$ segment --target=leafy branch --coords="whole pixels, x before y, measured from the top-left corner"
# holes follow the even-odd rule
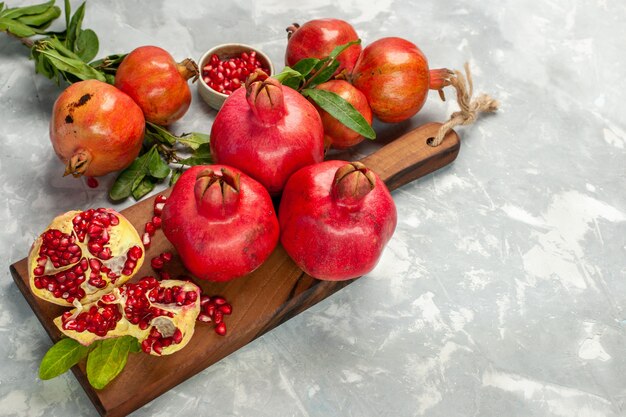
[[[156,184],[163,181],[171,172],[170,185],[174,184],[186,166],[209,164],[212,160],[209,145],[209,135],[193,132],[179,136],[175,136],[165,129],[149,122],[146,125],[146,132],[144,140],[144,152],[128,167],[121,172],[114,183],[109,193],[110,198],[114,200],[121,200],[131,196],[138,200],[154,189]],[[192,156],[184,157],[178,152],[185,151]],[[170,168],[170,164],[178,164],[175,169]]]
[[[376,135],[374,130],[361,114],[351,104],[336,93],[316,88],[318,86],[330,80],[334,75],[340,65],[337,57],[346,49],[361,42],[360,39],[335,47],[327,57],[322,59],[312,58],[306,58],[299,61],[292,67],[285,67],[282,72],[275,76],[282,84],[292,88],[309,98],[341,123],[368,139],[375,139]]]
[[[0,30],[18,39],[30,49],[30,57],[35,63],[35,71],[60,84],[62,80],[70,84],[83,80],[94,79],[111,84],[115,84],[115,75],[126,54],[114,54],[95,60],[99,50],[99,39],[92,29],[83,29],[82,25],[85,14],[86,2],[82,3],[72,15],[69,0],[64,0],[64,14],[66,30],[58,32],[45,31],[61,14],[61,9],[55,5],[55,0],[37,5],[15,8],[6,8],[4,3],[0,2]],[[143,151],[133,163],[120,174],[108,194],[114,200],[120,200],[132,196],[138,200],[154,189],[156,183],[161,182],[171,173],[170,184],[174,184],[186,166],[211,163],[208,135],[197,133],[184,134],[180,136],[175,136],[162,127],[150,123],[146,123]],[[176,165],[172,170],[170,164]]]

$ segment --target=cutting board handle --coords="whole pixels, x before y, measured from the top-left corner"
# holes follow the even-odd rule
[[[376,172],[391,191],[418,178],[433,172],[452,162],[457,157],[460,147],[459,137],[453,129],[449,131],[440,145],[435,147],[428,145],[429,139],[434,137],[439,129],[441,123],[427,123],[412,130],[361,160],[362,163]]]

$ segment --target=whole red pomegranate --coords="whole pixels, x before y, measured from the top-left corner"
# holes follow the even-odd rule
[[[285,58],[285,62],[287,66],[292,66],[302,59],[307,58],[317,58],[322,59],[327,57],[335,47],[346,44],[353,41],[357,41],[359,38],[353,27],[345,21],[339,19],[329,18],[312,20],[307,22],[301,26],[296,23],[287,28],[288,36],[288,41]],[[341,63],[336,73],[338,73],[345,69],[350,74],[362,50],[361,44],[356,44],[351,46],[342,52],[336,59]]]
[[[261,183],[273,195],[279,194],[290,175],[301,167],[323,161],[324,155],[323,126],[319,115],[314,106],[296,91],[267,76],[264,72],[257,70],[246,82],[246,88],[237,90],[226,99],[212,126],[210,146],[215,162],[236,167]]]
[[[143,46],[135,49],[126,56],[118,68],[115,78],[115,86],[126,93],[137,103],[144,113],[146,120],[159,125],[169,125],[182,117],[187,111],[191,102],[191,94],[188,84],[189,78],[198,78],[198,67],[191,59],[186,59],[180,63],[176,63],[170,54],[161,48],[154,46]]]
[[[98,340],[130,335],[138,339],[144,352],[153,355],[168,355],[180,350],[188,343],[194,332],[196,319],[200,311],[200,288],[189,281],[169,280],[158,281],[153,277],[145,277],[136,283],[126,283],[114,291],[103,295],[95,301],[67,312],[55,319],[54,323],[61,332],[84,345],[89,345]]]
[[[82,211],[69,211],[55,218],[42,234],[36,239],[30,251],[28,258],[30,288],[36,296],[56,304],[67,306],[78,302],[85,304],[97,299],[103,294],[122,284],[133,276],[143,263],[145,251],[138,233],[130,222],[121,214],[111,209],[99,208]]]
[[[355,131],[349,128],[325,111],[316,105],[316,107],[321,117],[324,129],[324,139],[326,146],[331,146],[338,149],[344,149],[356,145],[362,141],[364,137]],[[372,112],[365,95],[345,80],[332,80],[315,87],[319,89],[332,92],[338,95],[351,104],[365,119],[371,127],[373,118]]]
[[[177,250],[185,267],[198,278],[213,281],[227,281],[252,272],[267,259],[277,244],[279,235],[278,222],[269,194],[259,183],[236,169],[222,165],[193,166],[179,178],[165,204],[162,215],[162,227],[164,234]]]
[[[66,165],[65,175],[71,174],[76,177],[83,175],[91,177],[103,175],[126,168],[138,156],[144,136],[145,122],[142,111],[130,97],[118,89],[108,84],[95,80],[87,80],[73,84],[63,91],[54,104],[50,127],[50,137],[55,152]]]
[[[446,69],[429,70],[427,59],[419,48],[414,44],[404,39],[396,37],[388,37],[377,40],[365,48],[355,66],[352,75],[352,82],[354,86],[365,94],[374,114],[383,122],[400,122],[413,116],[421,109],[426,100],[429,89],[441,90],[447,83],[446,76],[452,72]]]
[[[361,163],[332,160],[303,168],[290,177],[284,190],[279,209],[279,220],[281,231],[281,243],[294,262],[308,274],[321,280],[347,280],[367,273],[374,268],[385,246],[394,232],[397,220],[395,204],[385,184],[370,170]]]

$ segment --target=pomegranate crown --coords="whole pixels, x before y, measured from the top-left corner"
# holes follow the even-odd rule
[[[221,168],[219,173],[210,168],[201,170],[197,175],[194,190],[195,197],[199,213],[206,217],[223,217],[228,215],[234,211],[239,200],[240,182],[240,173],[235,173],[226,168]]]
[[[360,162],[351,162],[339,168],[336,172],[333,180],[331,193],[337,202],[346,205],[354,205],[359,204],[368,193],[373,190],[376,184],[376,178],[373,172]]]
[[[257,68],[246,80],[245,86],[246,90],[246,98],[251,110],[258,120],[265,124],[273,124],[284,117],[285,110],[284,99],[283,95],[282,84],[277,80],[268,76],[263,70]]]

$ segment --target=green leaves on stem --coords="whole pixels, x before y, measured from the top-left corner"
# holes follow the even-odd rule
[[[171,174],[169,185],[173,185],[181,174],[185,166],[209,164],[212,160],[209,145],[209,135],[193,132],[179,136],[175,136],[162,127],[148,122],[146,126],[146,135],[144,141],[144,152],[127,168],[119,174],[109,193],[110,198],[114,200],[121,200],[131,196],[137,201],[154,189],[156,184],[163,181]],[[190,156],[184,158],[179,154],[183,151]],[[178,164],[173,171],[169,164]]]
[[[5,8],[4,3],[0,3],[0,31],[4,31],[19,38],[25,38],[44,33],[45,29],[57,18],[61,15],[61,9],[53,5],[56,1],[52,0],[45,3],[31,6],[12,8]]]
[[[54,5],[55,1],[51,0],[45,3],[31,6],[15,8],[5,8],[4,3],[0,3],[0,31],[4,31],[18,38],[31,49],[31,57],[35,62],[35,71],[53,80],[59,85],[62,79],[69,83],[90,79],[95,79],[113,84],[115,72],[124,55],[114,55],[92,62],[99,50],[99,41],[95,32],[90,29],[83,29],[82,25],[85,13],[85,3],[81,4],[72,16],[71,7],[69,0],[64,1],[66,29],[60,32],[45,32],[46,28],[62,14],[60,8]],[[39,39],[35,40],[28,39],[36,35],[43,35]]]
[[[44,380],[51,379],[64,373],[87,356],[86,372],[89,382],[95,389],[102,389],[123,370],[127,362],[128,354],[140,352],[141,348],[137,338],[130,336],[124,336],[118,338],[114,338],[97,341],[89,346],[84,346],[75,340],[70,338],[62,339],[50,348],[42,360],[39,370],[39,377]]]
[[[314,88],[332,79],[340,64],[336,58],[346,49],[355,44],[360,44],[360,39],[346,44],[335,47],[328,57],[323,59],[311,58],[302,59],[292,67],[285,67],[282,72],[275,76],[281,83],[298,91],[304,96],[310,99],[344,125],[368,139],[375,139],[376,133],[362,115],[347,101],[335,93]]]
[[[99,41],[95,32],[90,29],[83,29],[82,24],[85,12],[85,3],[82,3],[72,16],[69,0],[65,0],[65,12],[66,30],[61,32],[49,32],[47,37],[35,41],[31,49],[31,57],[36,61],[36,72],[54,80],[59,84],[62,78],[69,83],[90,79],[96,79],[103,82],[114,83],[114,78],[89,62],[93,60],[99,51]]]

